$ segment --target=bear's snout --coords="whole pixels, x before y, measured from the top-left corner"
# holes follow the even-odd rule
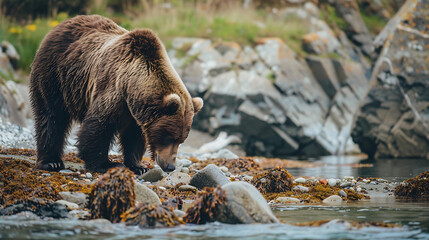
[[[171,172],[175,170],[175,163],[177,154],[178,144],[173,144],[163,148],[158,151],[155,151],[155,159],[156,163],[160,166],[163,171],[167,172]]]

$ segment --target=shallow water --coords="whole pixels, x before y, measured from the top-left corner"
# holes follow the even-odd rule
[[[0,217],[0,239],[22,239],[26,238],[39,239],[75,239],[79,238],[90,239],[429,239],[429,201],[404,201],[385,194],[375,195],[370,199],[358,202],[336,205],[307,205],[299,204],[273,208],[275,214],[284,224],[233,225],[214,223],[199,226],[195,225],[188,225],[165,229],[140,229],[136,227],[128,227],[122,224],[112,224],[106,220],[82,221],[73,219],[61,220],[42,220],[32,214],[21,214],[17,216]],[[321,164],[316,168],[288,169],[293,176],[305,176],[342,178],[346,176],[377,177],[395,181],[401,181],[417,175],[424,171],[429,169],[429,160],[380,160],[376,162],[364,161],[354,157],[328,157],[313,161]],[[358,228],[352,226],[349,222],[373,222],[399,224],[403,227],[391,228],[367,227]],[[328,223],[318,227],[309,227],[295,226],[288,223],[304,223],[318,220],[332,220]],[[356,167],[356,163],[366,164],[372,164],[372,167]]]

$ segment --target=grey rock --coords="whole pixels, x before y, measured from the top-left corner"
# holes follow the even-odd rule
[[[301,183],[302,184],[306,182],[307,181],[303,178],[301,177],[294,180],[296,183]]]
[[[197,189],[197,188],[191,185],[183,185],[179,187],[179,191],[196,191]]]
[[[427,69],[427,57],[429,52],[428,48],[423,47],[429,45],[429,38],[421,33],[427,31],[428,19],[420,17],[426,14],[428,0],[424,0],[418,3],[414,1],[408,1],[388,24],[376,41],[384,41],[376,43],[383,47],[373,69],[370,81],[370,88],[362,104],[360,113],[356,118],[356,122],[352,134],[353,139],[370,158],[429,158],[429,119],[427,115],[429,79],[429,73]],[[415,22],[415,25],[410,25],[409,22]]]
[[[156,167],[149,170],[149,171],[143,174],[138,177],[140,179],[142,179],[149,182],[156,182],[162,179],[168,175],[160,168]]]
[[[252,185],[248,183],[244,182],[232,182],[222,186],[222,188],[225,192],[227,202],[225,211],[223,211],[225,215],[219,216],[218,220],[221,222],[230,223],[242,223],[246,224],[259,223],[277,223],[279,222],[272,212],[266,201],[260,192]]]
[[[62,191],[64,192],[60,192],[59,194],[65,201],[77,204],[80,208],[86,207],[85,206],[87,202],[87,195],[81,192],[68,192]]]
[[[344,190],[340,190],[339,192],[339,196],[347,198],[347,194]]]
[[[341,183],[340,186],[342,188],[344,188],[352,186],[352,182],[343,182],[345,183]]]
[[[341,44],[335,36],[334,31],[330,30],[325,30],[314,32],[309,33],[303,36],[303,48],[307,51],[311,53],[319,55],[324,54],[336,53],[340,55],[344,55]]]
[[[177,159],[176,162],[176,166],[179,167],[190,167],[192,165],[192,161],[191,161],[187,159]]]
[[[85,210],[73,210],[69,212],[70,217],[74,218],[83,219],[88,219],[90,216],[90,212]]]
[[[63,200],[58,200],[54,202],[65,206],[66,206],[68,210],[75,210],[79,208],[78,204],[70,202]]]
[[[282,203],[298,203],[302,202],[297,198],[289,197],[279,197],[274,201]]]
[[[177,217],[182,218],[186,215],[186,212],[185,212],[181,210],[176,209],[175,208],[174,213]]]
[[[327,179],[328,184],[332,187],[336,186],[337,182],[336,179],[330,178],[331,179]]]
[[[192,178],[190,182],[190,185],[197,187],[198,189],[202,189],[205,187],[214,187],[221,186],[225,184],[230,182],[230,181],[215,164],[210,164],[195,174]]]
[[[219,167],[219,169],[224,173],[228,172],[228,168],[224,166]]]
[[[88,171],[85,175],[87,178],[92,179],[93,177],[91,173],[89,172]]]
[[[341,197],[337,195],[333,195],[331,196],[330,196],[322,201],[324,202],[322,203],[341,203],[343,201]]]
[[[161,202],[157,194],[153,191],[144,185],[136,181],[135,182],[135,187],[136,201],[137,203],[154,204],[161,204]]]
[[[191,182],[191,178],[188,174],[181,172],[173,171],[175,172],[170,173],[167,177],[163,178],[160,182],[158,182],[157,186],[159,186],[167,188],[174,188],[179,184],[188,184]]]
[[[309,188],[301,185],[298,185],[292,188],[294,189],[291,190],[299,191],[303,193],[305,192],[309,192]]]

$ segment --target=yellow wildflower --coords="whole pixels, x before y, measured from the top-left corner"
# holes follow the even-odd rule
[[[11,27],[9,30],[10,33],[15,34],[21,34],[22,33],[22,29],[18,27]]]
[[[31,25],[26,25],[25,28],[31,31],[35,31],[37,28],[38,27],[34,24],[29,24]]]
[[[59,22],[55,20],[54,21],[50,21],[49,24],[49,26],[54,27],[59,24]]]

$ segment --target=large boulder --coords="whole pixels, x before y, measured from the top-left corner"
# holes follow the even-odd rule
[[[352,135],[355,142],[359,144],[360,148],[371,157],[379,158],[396,157],[418,157],[429,158],[429,72],[428,68],[429,62],[429,36],[427,10],[429,0],[415,1],[410,0],[406,2],[402,8],[375,40],[376,46],[382,46],[381,53],[374,67],[371,79],[371,88],[361,107],[361,113],[357,116],[356,124]]]

